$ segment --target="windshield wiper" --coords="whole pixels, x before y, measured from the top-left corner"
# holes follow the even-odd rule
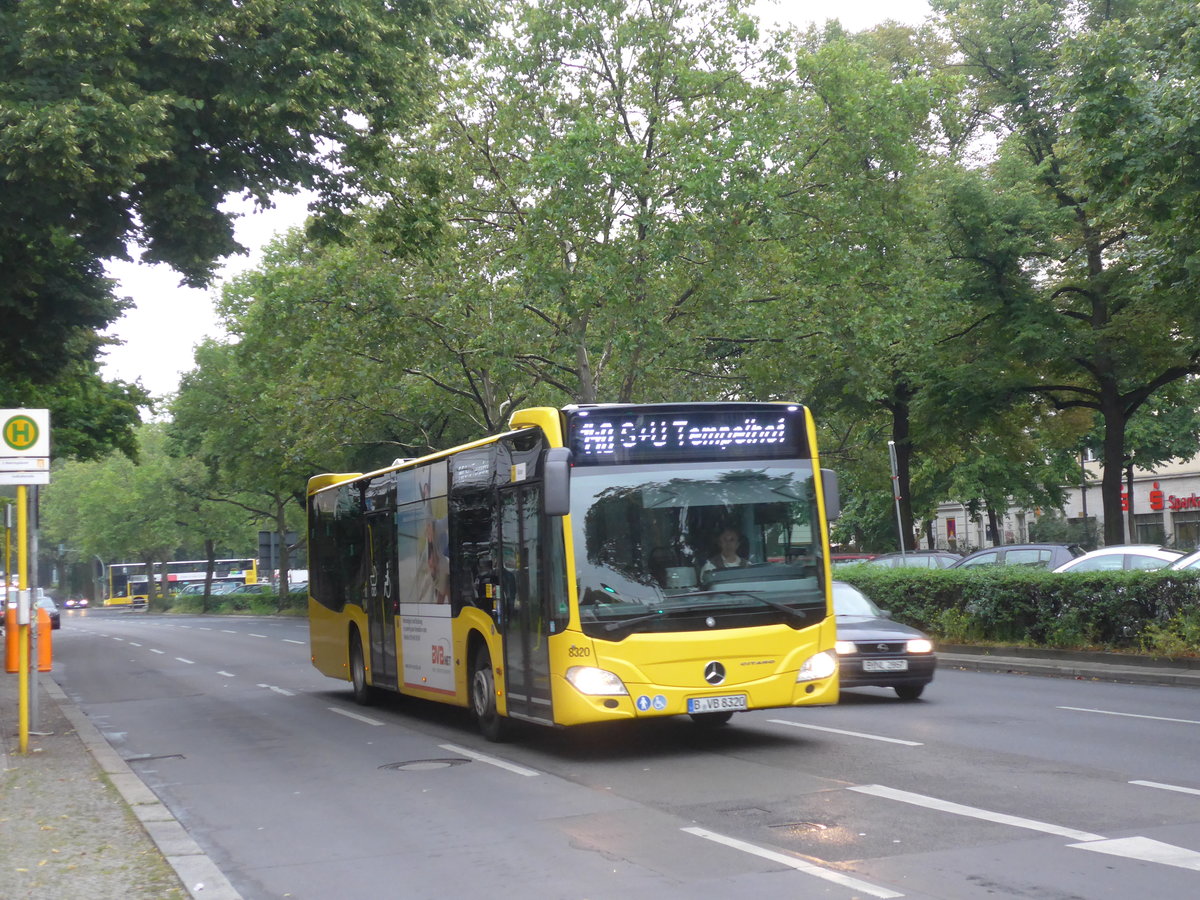
[[[796,621],[802,623],[808,620],[804,612],[784,603],[770,599],[752,591],[740,590],[711,590],[709,591],[698,591],[675,595],[671,599],[694,597],[714,597],[720,595],[748,598],[772,607],[783,612]]]
[[[609,631],[613,631],[654,619],[667,614],[666,610],[659,609],[648,613],[621,620],[612,621],[604,623],[605,630]]]

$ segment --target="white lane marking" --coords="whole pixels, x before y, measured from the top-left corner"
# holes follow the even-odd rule
[[[903,897],[901,893],[854,878],[838,872],[825,869],[803,860],[697,827],[683,827],[681,831],[773,861],[808,874],[884,900]]]
[[[267,636],[262,634],[252,633],[251,632],[249,636],[251,636],[259,638],[266,638]]]
[[[534,777],[540,775],[538,771],[526,768],[495,757],[486,755],[452,744],[438,745],[443,749],[466,756],[472,759],[507,770],[526,777]]]
[[[768,722],[792,727],[808,729],[879,741],[910,746],[923,746],[923,743],[886,737],[884,736],[820,726],[786,720],[772,719]]]
[[[283,642],[301,645],[305,644],[308,642],[298,640],[288,639],[282,639]]]
[[[1068,845],[1069,847],[1168,865],[1191,870],[1200,871],[1200,853],[1140,836]]]
[[[1134,780],[1129,782],[1130,784],[1155,788],[1200,796],[1200,789],[1190,788],[1151,781],[1139,780]]]
[[[112,636],[112,639],[118,641],[124,641],[124,639],[120,637]]]
[[[239,632],[235,630],[226,629],[222,629],[222,633],[234,634],[238,634]]]
[[[1068,838],[1077,841],[1097,841],[1106,840],[1103,836],[1012,815],[972,807],[923,795],[891,788],[881,785],[858,785],[847,787],[848,790],[895,800],[931,809],[1033,830]]]
[[[383,726],[383,722],[346,710],[336,707],[328,707],[329,710],[337,714],[374,726]]]
[[[209,627],[201,626],[200,625],[199,630],[212,631],[213,629]]]
[[[180,657],[176,657],[175,659],[186,664],[195,664],[192,660]]]
[[[1061,706],[1057,709],[1072,711],[1086,712],[1104,715],[1142,719],[1196,725],[1200,725],[1200,721],[1194,720],[1137,714],[1095,709]]]
[[[226,671],[220,670],[216,673],[222,676],[231,678],[236,676],[234,673],[230,673]]]
[[[256,686],[261,688],[265,688],[285,696],[295,696],[294,692],[272,685],[261,683]]]
[[[159,654],[163,654],[166,652],[165,651],[158,649],[151,648],[151,652]]]
[[[130,641],[131,646],[139,647],[144,646],[140,643]]]

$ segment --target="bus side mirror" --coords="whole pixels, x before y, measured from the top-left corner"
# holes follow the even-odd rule
[[[548,448],[545,454],[543,470],[543,495],[544,511],[547,516],[561,516],[569,513],[570,501],[570,473],[571,451],[566,448]]]
[[[831,521],[840,516],[840,498],[837,473],[832,470],[822,468],[821,473],[826,518]]]

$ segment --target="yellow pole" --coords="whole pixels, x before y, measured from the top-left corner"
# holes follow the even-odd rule
[[[18,624],[19,716],[19,751],[23,754],[28,752],[29,726],[29,644],[30,624]],[[28,589],[27,492],[26,485],[17,485],[18,565],[19,578],[18,587],[21,597]]]

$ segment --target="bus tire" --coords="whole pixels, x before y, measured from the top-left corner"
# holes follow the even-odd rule
[[[373,689],[366,683],[366,674],[365,659],[360,636],[357,630],[352,630],[350,639],[349,658],[350,671],[355,703],[365,706],[371,705],[373,698]]]
[[[481,645],[476,652],[472,668],[471,689],[471,698],[472,710],[481,733],[487,740],[495,742],[503,741],[507,735],[507,721],[498,713],[495,674],[487,645]]]
[[[719,727],[729,722],[733,715],[732,711],[701,713],[689,714],[693,722],[702,727]]]

